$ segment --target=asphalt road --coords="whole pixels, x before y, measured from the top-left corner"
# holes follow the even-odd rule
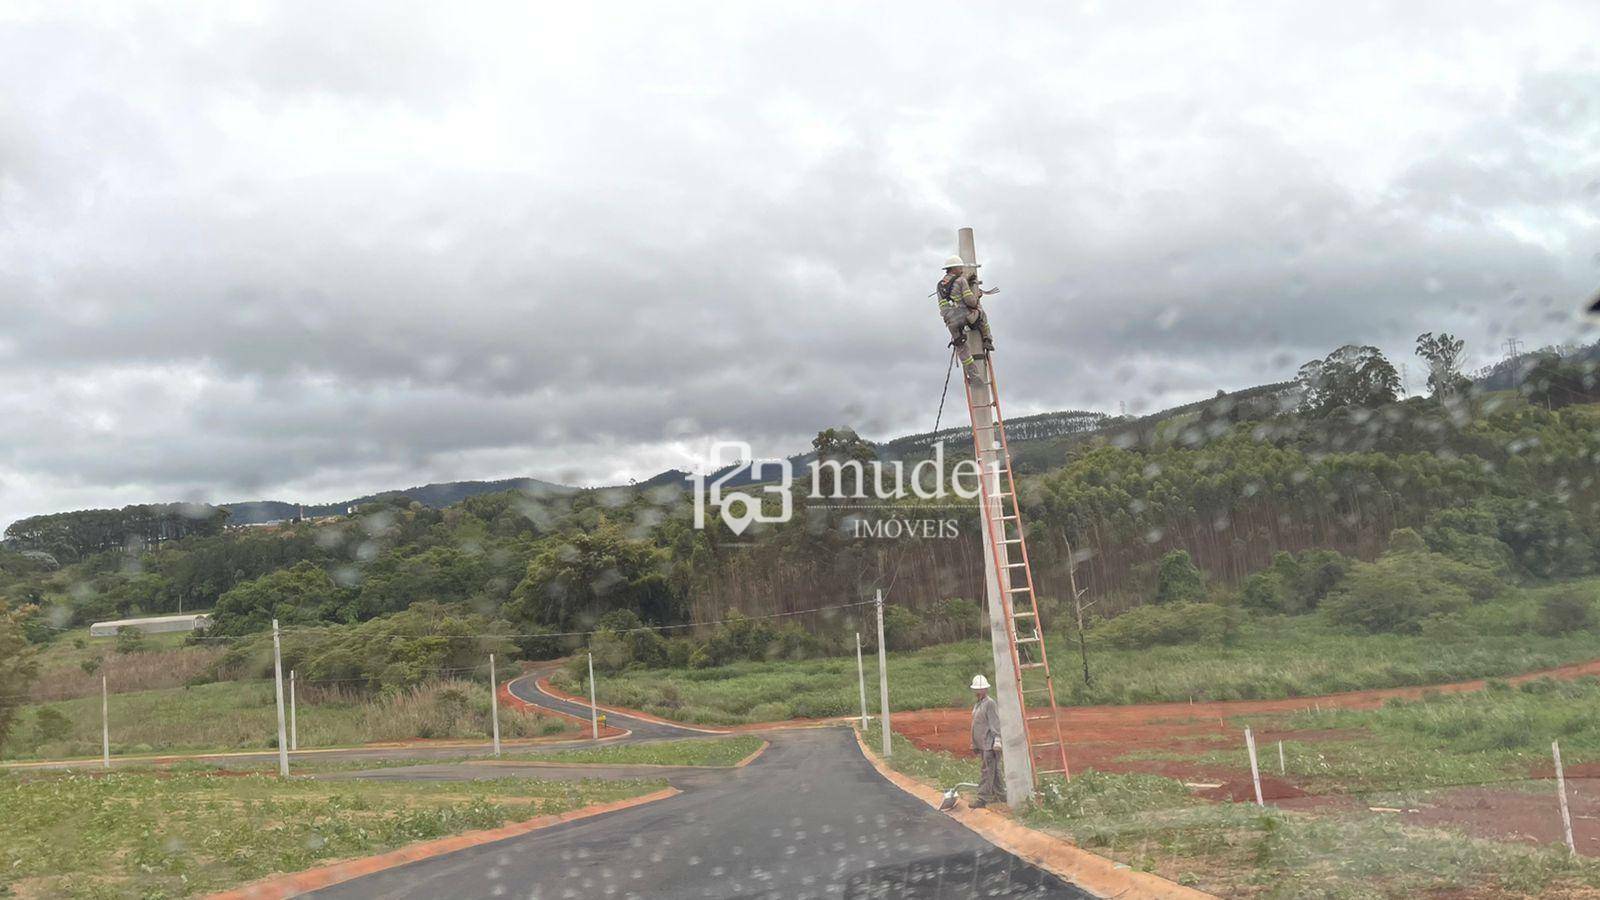
[[[665,774],[683,793],[670,799],[570,823],[374,874],[311,894],[324,900],[339,898],[660,898],[851,897],[961,898],[983,896],[1084,898],[1090,895],[1000,849],[887,782],[864,760],[848,728],[770,731],[771,748],[745,769]],[[384,770],[388,778],[407,770]]]
[[[548,709],[585,719],[590,718],[591,712],[589,706],[553,697],[540,691],[536,684],[537,679],[547,674],[551,670],[540,670],[513,680],[508,685],[508,690],[518,698]],[[605,712],[607,724],[626,729],[631,732],[627,739],[644,739],[698,737],[706,736],[706,732],[637,718],[618,713]]]

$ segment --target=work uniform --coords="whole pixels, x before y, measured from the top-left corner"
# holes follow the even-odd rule
[[[971,285],[965,275],[947,271],[938,283],[936,290],[941,316],[951,334],[962,360],[963,366],[971,365],[972,359],[966,348],[964,329],[970,326],[981,333],[985,352],[994,348],[986,313],[981,306],[981,295]]]
[[[997,704],[992,696],[986,696],[975,704],[972,711],[971,738],[972,749],[979,754],[981,761],[981,774],[977,797],[987,803],[1003,800],[1000,776],[1000,723]]]

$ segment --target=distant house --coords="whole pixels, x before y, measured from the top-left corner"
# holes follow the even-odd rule
[[[95,637],[114,636],[124,629],[130,629],[148,634],[191,631],[204,631],[211,623],[210,614],[201,613],[138,618],[93,623],[90,627],[90,635]]]

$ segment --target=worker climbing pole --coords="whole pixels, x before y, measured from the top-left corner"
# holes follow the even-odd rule
[[[983,541],[987,603],[995,671],[994,695],[1000,710],[1006,800],[1015,807],[1033,794],[1039,776],[1054,774],[1070,777],[1047,655],[1016,486],[1007,443],[992,355],[994,344],[980,298],[995,291],[981,289],[972,228],[962,228],[958,234],[959,254],[946,261],[946,273],[938,289],[941,310],[962,365],[976,458],[980,471],[980,521]]]

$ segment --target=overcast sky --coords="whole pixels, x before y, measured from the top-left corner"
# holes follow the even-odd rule
[[[529,475],[574,484],[615,483],[692,463],[709,438],[749,440],[762,455],[798,451],[820,427],[848,424],[877,439],[932,427],[948,355],[930,292],[959,225],[974,225],[987,280],[1004,291],[989,301],[1009,413],[1066,408],[1142,411],[1291,375],[1300,364],[1345,342],[1377,343],[1423,381],[1410,344],[1420,330],[1451,330],[1466,338],[1473,367],[1495,361],[1510,334],[1530,345],[1596,337],[1577,311],[1600,277],[1600,3],[1013,3],[980,18],[971,4],[555,4],[482,9],[385,3],[3,4],[0,25],[0,525],[26,514],[158,500],[336,499],[439,480]]]

